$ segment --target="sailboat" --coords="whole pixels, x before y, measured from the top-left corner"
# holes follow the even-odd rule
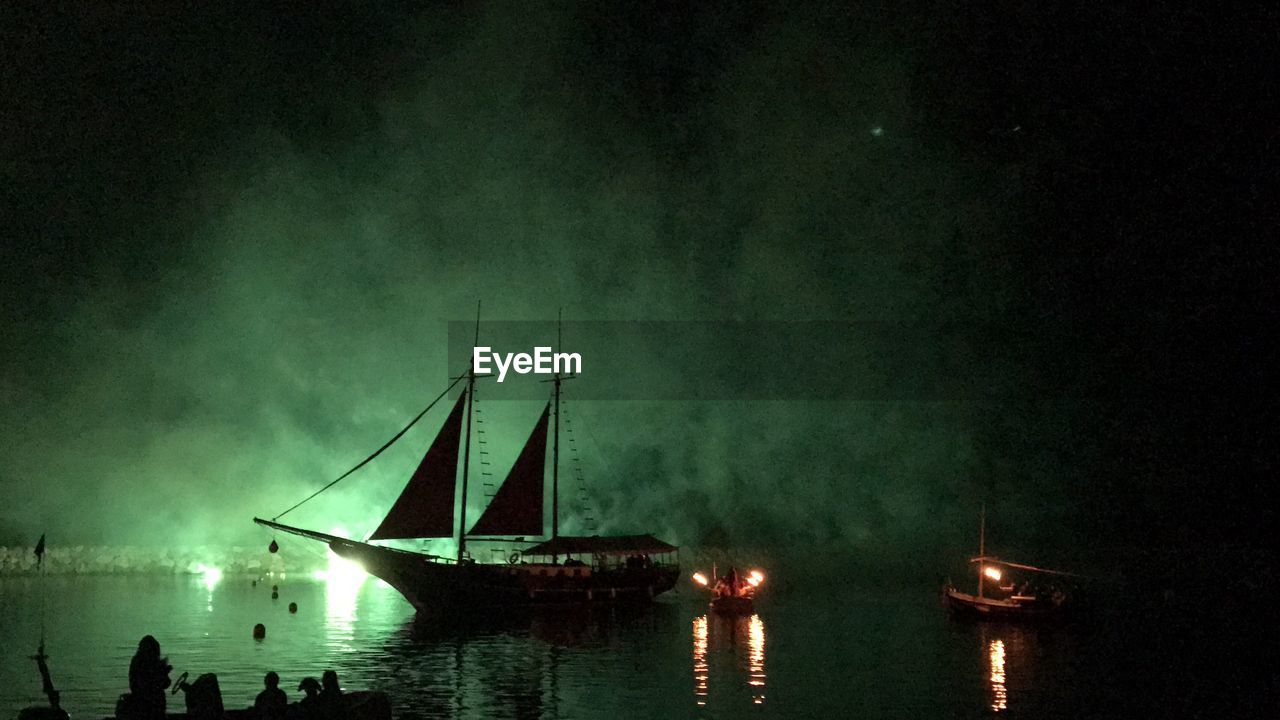
[[[977,568],[977,586],[975,594],[965,593],[948,582],[943,592],[943,603],[953,616],[962,617],[1000,619],[1030,619],[1059,617],[1072,608],[1071,598],[1067,593],[1064,579],[1081,577],[1072,573],[1004,560],[986,554],[985,541],[985,507],[980,518],[979,553],[968,561]]]
[[[468,527],[467,510],[475,384],[478,377],[473,367],[436,398],[443,399],[461,380],[466,382],[430,447],[389,512],[365,542],[284,524],[275,519],[253,518],[261,526],[326,543],[336,555],[353,561],[398,591],[421,614],[467,607],[646,601],[672,588],[679,575],[679,549],[649,534],[620,536],[572,536],[559,533],[559,467],[561,384],[574,376],[556,373],[551,380],[552,394],[510,470],[477,521]],[[373,544],[378,541],[450,538],[456,539],[456,556],[448,557]],[[466,550],[470,542],[498,542],[528,546],[506,558],[506,562],[479,562]],[[550,531],[544,524],[544,491],[548,445],[552,451]],[[402,435],[403,431],[363,462],[368,462]]]

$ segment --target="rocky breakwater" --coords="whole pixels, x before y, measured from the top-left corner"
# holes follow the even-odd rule
[[[105,574],[200,574],[208,568],[216,568],[226,574],[264,574],[270,572],[307,572],[324,567],[326,560],[322,547],[319,552],[269,553],[264,546],[247,547],[237,546],[148,547],[140,546],[80,546],[47,547],[43,561],[43,573],[54,575]],[[34,549],[29,547],[0,547],[0,577],[34,575],[41,572]]]

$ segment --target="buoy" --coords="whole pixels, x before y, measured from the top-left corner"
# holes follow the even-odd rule
[[[297,612],[298,607],[296,602],[290,602],[288,607],[289,613],[293,614]]]
[[[273,539],[270,543],[268,547],[269,552],[273,554],[277,553],[279,549],[278,543]]]
[[[257,580],[252,580],[251,583],[251,587],[256,587],[257,583]]]
[[[253,633],[253,638],[257,640],[261,640],[265,638],[266,634],[266,629],[264,624],[259,623],[254,626]]]

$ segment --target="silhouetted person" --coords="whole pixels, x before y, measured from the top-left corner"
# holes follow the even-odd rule
[[[306,677],[299,684],[298,690],[304,692],[305,696],[301,702],[305,702],[308,700],[316,701],[321,690],[321,684],[313,677]]]
[[[741,584],[736,568],[731,567],[726,578],[730,596],[735,597],[740,596]]]
[[[299,717],[305,720],[311,720],[320,716],[320,704],[319,695],[321,691],[321,684],[313,677],[305,677],[299,685],[298,690],[306,693],[299,703],[297,707]]]
[[[129,684],[137,717],[143,719],[164,720],[166,705],[165,691],[170,685],[169,672],[173,669],[162,655],[159,643],[153,636],[147,635],[140,640],[137,651],[131,662],[129,672]]]
[[[265,689],[256,696],[254,707],[261,719],[268,720],[278,720],[285,717],[288,704],[287,697],[284,691],[279,688],[279,677],[276,672],[272,671],[266,674],[264,678]]]
[[[346,720],[346,710],[344,697],[340,688],[336,672],[332,670],[327,670],[322,674],[321,689],[318,700],[321,716],[325,720]]]

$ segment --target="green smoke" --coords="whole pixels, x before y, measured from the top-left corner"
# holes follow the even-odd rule
[[[284,39],[262,56],[254,40],[225,37],[226,69],[213,61],[180,117],[157,117],[199,138],[156,167],[150,191],[106,210],[101,239],[115,249],[86,259],[89,276],[55,311],[24,327],[24,356],[7,364],[2,526],[7,541],[49,531],[75,541],[168,544],[246,541],[258,537],[250,517],[275,515],[373,450],[442,388],[448,321],[470,318],[478,299],[491,320],[549,320],[562,308],[570,319],[877,320],[936,326],[936,351],[980,366],[989,346],[1014,344],[1024,289],[1004,254],[1023,227],[1018,166],[932,140],[912,87],[922,51],[885,17],[811,9],[781,16],[757,9],[738,26],[710,12],[667,27],[651,16],[547,3],[522,9],[522,23],[497,10],[462,9],[381,19],[333,37],[331,51],[290,59],[304,41]],[[968,542],[977,506],[984,498],[1003,511],[1010,541],[1039,542],[1038,530],[1071,520],[1058,498],[1082,453],[1063,449],[1077,410],[1034,401],[1036,377],[1013,356],[994,390],[1021,405],[974,406],[961,403],[580,403],[583,465],[603,532],[653,530],[681,544],[767,544],[875,553],[936,554]],[[432,416],[377,463],[289,517],[300,524],[366,533],[395,498],[442,416]],[[513,456],[538,408],[493,402],[496,464]],[[821,384],[798,366],[796,383]],[[387,49],[360,39],[385,33]]]

